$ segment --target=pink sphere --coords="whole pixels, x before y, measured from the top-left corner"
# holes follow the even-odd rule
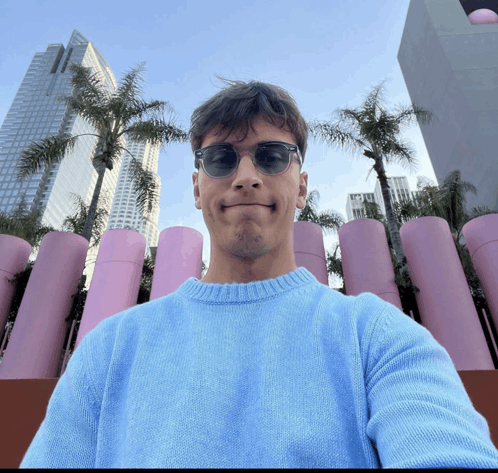
[[[478,9],[469,14],[468,17],[472,25],[493,24],[498,23],[498,14],[491,10],[487,9]]]

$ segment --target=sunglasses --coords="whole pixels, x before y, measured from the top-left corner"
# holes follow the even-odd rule
[[[286,172],[290,165],[292,156],[296,155],[301,166],[302,157],[298,147],[299,146],[277,141],[260,142],[252,154],[254,166],[265,175],[278,175]],[[194,153],[196,166],[200,160],[206,174],[212,178],[222,178],[227,177],[234,173],[238,167],[240,160],[240,155],[231,144],[216,144],[195,151]]]

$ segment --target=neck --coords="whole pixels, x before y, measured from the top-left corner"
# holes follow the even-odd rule
[[[256,259],[242,259],[238,256],[222,254],[212,251],[209,270],[201,281],[205,283],[227,284],[238,283],[247,283],[275,278],[293,271],[298,268],[295,263],[294,252],[292,250],[281,255],[275,255],[275,250],[267,254]]]

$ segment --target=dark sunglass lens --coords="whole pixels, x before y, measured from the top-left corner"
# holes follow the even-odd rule
[[[235,151],[231,147],[216,146],[206,150],[204,154],[204,165],[208,174],[214,177],[222,177],[231,173],[235,167],[237,159]]]
[[[268,174],[277,174],[283,172],[287,167],[289,160],[289,152],[285,146],[277,144],[267,145],[261,146],[257,149],[256,158],[258,165],[262,171]]]

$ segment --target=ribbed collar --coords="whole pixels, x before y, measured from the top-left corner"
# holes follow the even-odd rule
[[[247,283],[234,283],[230,284],[204,283],[193,277],[188,278],[178,289],[177,293],[182,296],[202,302],[221,304],[240,303],[255,302],[274,297],[304,285],[317,282],[315,276],[304,267],[299,267],[293,271],[272,279],[269,279]]]

